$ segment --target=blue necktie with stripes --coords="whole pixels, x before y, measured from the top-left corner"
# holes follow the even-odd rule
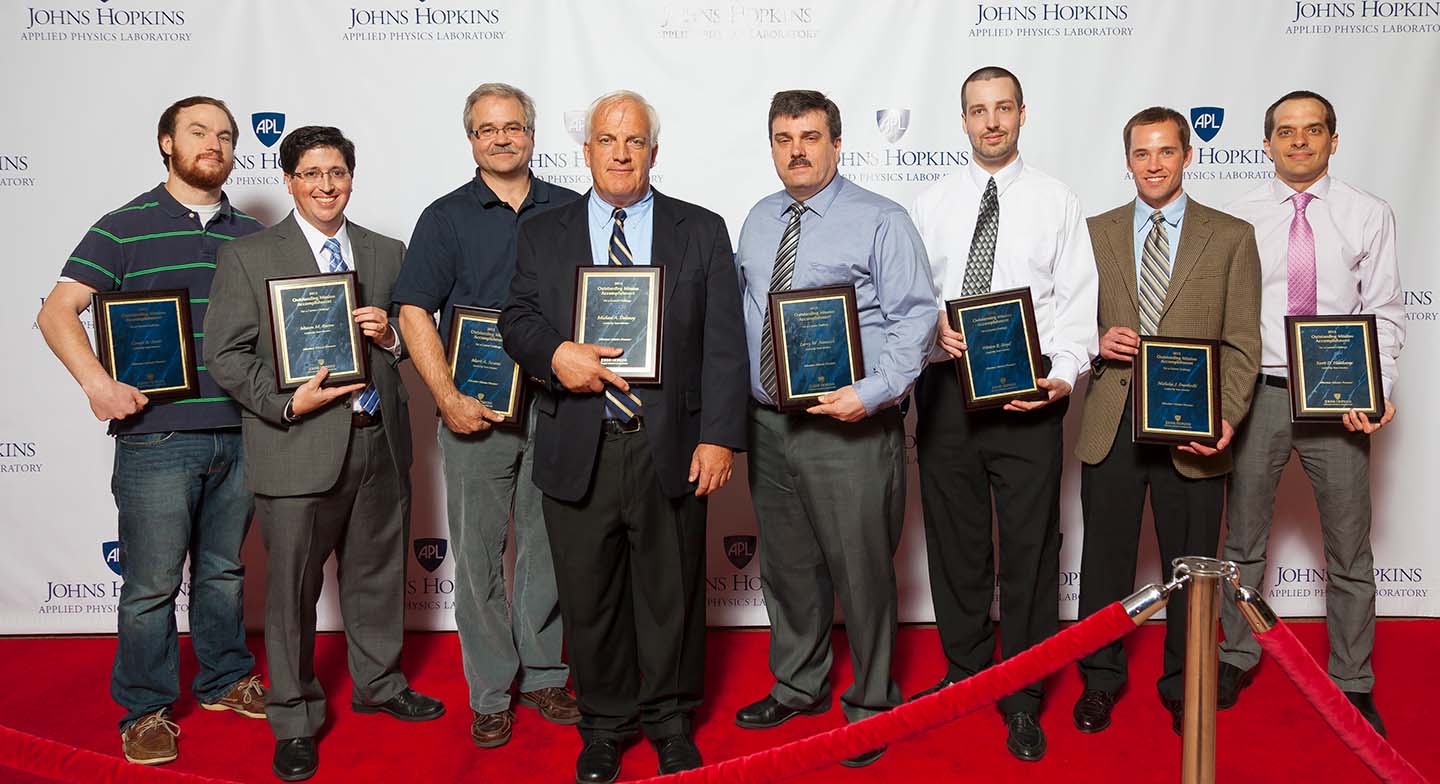
[[[607,384],[604,391],[606,403],[605,410],[606,418],[613,418],[627,423],[642,414],[642,404],[639,398],[631,392],[622,392],[617,388]],[[633,256],[626,242],[623,225],[626,215],[623,209],[618,208],[612,213],[613,227],[608,249],[609,264],[617,266],[630,266],[634,265]]]
[[[344,272],[350,269],[341,252],[340,246],[337,238],[332,237],[327,239],[322,247],[329,256],[329,272]],[[379,408],[379,394],[377,388],[372,384],[360,393],[358,400],[360,408],[368,414],[373,416]]]

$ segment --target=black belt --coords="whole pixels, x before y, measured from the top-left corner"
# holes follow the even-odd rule
[[[602,420],[602,432],[611,435],[629,434],[638,432],[642,430],[644,425],[644,420],[642,416],[637,416],[628,421],[624,421],[614,418],[607,418]]]
[[[1288,380],[1283,377],[1262,374],[1258,376],[1257,383],[1276,388],[1288,390]]]
[[[375,413],[371,414],[363,411],[352,411],[352,428],[361,429],[372,427],[381,423],[381,414],[378,408]]]

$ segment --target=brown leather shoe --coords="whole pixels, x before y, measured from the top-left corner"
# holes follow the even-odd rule
[[[145,715],[121,732],[123,753],[129,762],[144,765],[158,765],[175,760],[178,756],[176,740],[180,730],[177,724],[169,719],[169,709],[161,709],[153,713]]]
[[[476,713],[470,729],[471,739],[478,748],[492,748],[504,745],[510,740],[514,719],[514,712],[512,708],[497,713],[483,714]]]
[[[214,702],[200,704],[203,709],[215,711],[230,710],[247,717],[261,719],[266,718],[266,693],[259,675],[251,675],[243,678],[234,685],[229,692]]]
[[[519,704],[538,709],[543,718],[556,724],[567,725],[579,724],[580,713],[574,697],[564,687],[550,687],[528,692],[520,692],[519,697]]]

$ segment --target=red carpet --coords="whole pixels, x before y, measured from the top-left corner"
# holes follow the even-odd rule
[[[794,780],[802,782],[919,781],[1028,782],[1173,782],[1179,779],[1180,743],[1154,695],[1162,627],[1150,625],[1129,636],[1133,686],[1117,707],[1112,728],[1092,737],[1075,731],[1068,715],[1081,683],[1072,668],[1051,679],[1043,723],[1050,747],[1042,762],[1024,765],[1007,755],[999,716],[988,709],[924,736],[896,745],[876,765],[860,770],[834,768]],[[322,679],[332,699],[317,782],[571,781],[579,739],[573,729],[546,724],[534,711],[520,708],[515,736],[506,747],[477,750],[468,741],[469,714],[455,635],[417,632],[407,640],[405,668],[416,688],[444,699],[450,712],[438,722],[414,725],[351,713],[341,635],[321,635],[319,658]],[[119,756],[118,709],[108,698],[108,677],[114,638],[0,639],[0,670],[6,674],[0,724],[109,755]],[[1218,725],[1218,779],[1229,782],[1363,782],[1374,778],[1338,741],[1273,664],[1264,664],[1237,708],[1220,714]],[[767,635],[762,631],[714,631],[709,638],[708,701],[702,709],[696,740],[708,761],[740,756],[839,725],[839,707],[822,717],[800,717],[773,731],[741,731],[731,721],[734,709],[763,695],[770,683],[766,665]],[[1428,709],[1440,701],[1440,687],[1429,675],[1440,639],[1440,621],[1383,621],[1377,626],[1376,696],[1397,749],[1432,780],[1440,781],[1440,748]],[[177,707],[181,757],[164,768],[241,782],[276,782],[268,769],[274,742],[264,721],[200,710],[187,694]],[[932,684],[943,671],[933,628],[902,629],[895,671],[906,694]],[[627,752],[621,779],[654,775],[655,755],[643,742]],[[1294,633],[1323,664],[1326,645],[1323,623],[1296,623]],[[836,694],[849,682],[849,663],[842,632],[836,632]],[[182,642],[182,684],[195,672],[186,637]],[[45,781],[0,768],[0,782]]]

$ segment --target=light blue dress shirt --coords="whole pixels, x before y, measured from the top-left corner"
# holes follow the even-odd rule
[[[868,415],[897,403],[905,397],[924,366],[927,353],[934,342],[938,316],[937,300],[923,243],[905,208],[837,174],[826,187],[805,203],[791,289],[855,284],[866,376],[853,386]],[[751,210],[741,231],[736,259],[740,280],[753,396],[763,403],[774,404],[760,382],[760,345],[775,259],[788,219],[786,211],[794,199],[782,191],[761,199]]]
[[[654,192],[651,188],[639,202],[624,208],[626,214],[623,230],[627,247],[631,250],[634,265],[650,265],[653,233]],[[593,265],[609,265],[609,245],[614,223],[613,218],[614,207],[603,200],[595,191],[591,189],[588,198],[589,237],[592,250]]]
[[[1172,275],[1177,251],[1179,246],[1185,211],[1188,204],[1188,196],[1182,192],[1178,198],[1161,208],[1163,222],[1166,226],[1166,232],[1169,251],[1169,268]],[[1135,204],[1133,223],[1134,229],[1134,257],[1137,285],[1140,279],[1145,241],[1152,227],[1151,216],[1155,209],[1137,198]]]

